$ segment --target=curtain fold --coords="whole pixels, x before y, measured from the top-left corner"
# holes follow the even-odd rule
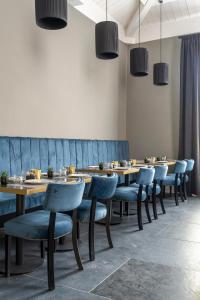
[[[188,36],[182,37],[181,56],[180,93],[180,129],[179,152],[179,159],[190,158],[195,159],[195,168],[191,176],[190,185],[190,189],[193,194],[200,195],[200,127],[200,34],[195,34]]]

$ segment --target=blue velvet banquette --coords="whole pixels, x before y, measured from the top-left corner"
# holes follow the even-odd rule
[[[68,139],[29,138],[17,137],[0,137],[0,171],[7,170],[10,176],[16,175],[20,175],[22,171],[27,171],[33,168],[40,168],[43,172],[47,171],[48,166],[53,167],[55,171],[71,164],[75,165],[78,168],[86,167],[89,165],[95,165],[101,162],[106,162],[114,160],[125,160],[129,159],[129,146],[127,141],[90,140]],[[0,193],[0,219],[5,215],[15,212],[16,206],[14,194]],[[26,209],[39,206],[44,202],[44,194],[36,194],[31,196],[26,197]]]

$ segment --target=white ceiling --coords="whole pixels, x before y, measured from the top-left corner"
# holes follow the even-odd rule
[[[200,32],[200,0],[163,0],[163,38],[193,33],[196,32]],[[138,40],[138,6],[139,0],[108,0],[108,11],[109,19],[117,22],[119,26],[120,38],[123,42],[135,44]],[[154,40],[159,38],[160,5],[158,0],[141,0],[141,20],[142,24],[141,29],[141,41],[147,41]],[[68,0],[72,5],[82,13],[97,23],[105,19],[106,0]]]
[[[112,16],[117,20],[125,27],[127,26],[129,21],[131,18],[137,7],[137,0],[108,0],[108,13]],[[103,9],[105,10],[106,1],[104,0],[93,0],[93,2],[94,2]]]

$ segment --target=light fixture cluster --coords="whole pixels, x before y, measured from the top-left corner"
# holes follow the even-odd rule
[[[106,1],[106,20],[95,25],[95,31],[96,57],[100,59],[107,60],[116,59],[119,55],[119,46],[118,27],[117,23],[112,21],[108,20],[108,0],[104,0]],[[36,20],[37,25],[42,28],[52,30],[56,30],[61,29],[67,26],[67,0],[35,0],[35,4]],[[134,76],[141,77],[149,75],[149,69],[148,50],[141,46],[140,42],[141,36],[141,4],[139,0],[139,46],[130,50],[130,73]],[[155,64],[154,65],[154,85],[168,85],[168,64],[162,62],[162,8],[163,0],[157,0],[160,4],[160,62]]]
[[[144,48],[140,47],[141,31],[140,29],[141,25],[141,19],[140,21],[141,11],[140,12],[141,5],[140,0],[138,0],[139,2],[139,47],[131,49],[130,54],[130,73],[134,76],[140,77],[149,75],[148,51],[146,48]],[[162,8],[163,0],[157,0],[160,4],[160,62],[155,64],[154,65],[154,73],[153,80],[154,84],[160,86],[167,85],[168,83],[168,73],[169,67],[167,63],[162,62]]]
[[[53,30],[61,29],[67,26],[67,0],[35,0],[35,6],[36,22],[38,26],[44,29]],[[108,21],[108,4],[106,0],[106,20],[96,24],[95,31],[96,54],[97,58],[107,60],[113,59],[119,57],[119,44],[118,31],[118,27],[117,23],[112,21]]]

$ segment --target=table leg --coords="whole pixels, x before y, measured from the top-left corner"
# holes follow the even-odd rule
[[[124,212],[123,215],[127,216],[131,215],[135,215],[136,213],[135,214],[135,209],[131,209],[130,207],[130,203],[129,202],[125,202]],[[126,174],[125,177],[125,186],[129,186],[130,184],[130,174]],[[120,212],[115,212],[115,214],[120,214]]]
[[[130,178],[129,174],[126,174],[125,177],[125,186],[129,186],[130,184]]]
[[[23,240],[18,238],[16,240],[16,265],[23,265],[24,261],[23,241]],[[24,195],[16,195],[16,216],[19,216],[25,213],[25,199]]]

